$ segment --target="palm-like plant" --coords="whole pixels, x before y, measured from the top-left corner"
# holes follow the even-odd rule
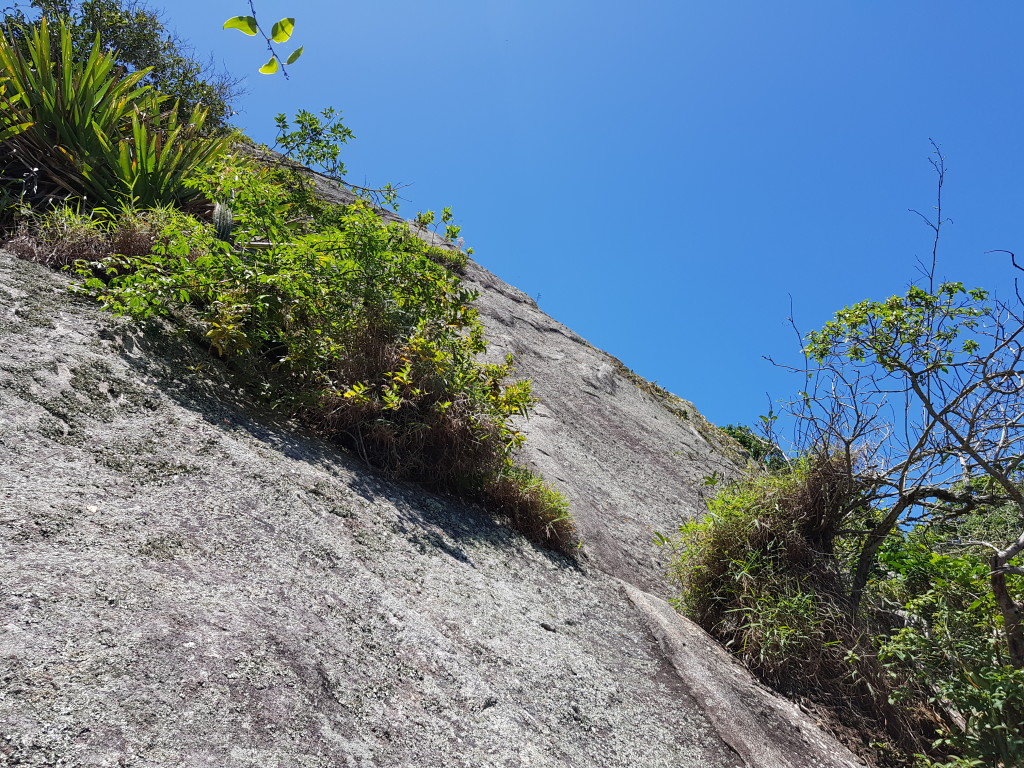
[[[24,169],[36,169],[65,195],[83,197],[88,206],[115,206],[129,199],[144,207],[179,202],[195,194],[181,184],[186,175],[226,150],[228,139],[201,136],[207,113],[198,106],[184,123],[167,97],[140,83],[149,70],[125,73],[116,66],[114,56],[102,50],[98,36],[86,60],[74,58],[70,32],[65,21],[59,21],[59,51],[53,51],[46,18],[27,32],[25,52],[10,40],[0,39],[0,101],[7,100],[0,117],[0,141]]]

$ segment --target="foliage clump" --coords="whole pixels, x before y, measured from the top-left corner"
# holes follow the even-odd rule
[[[126,202],[145,207],[181,202],[196,195],[183,184],[189,172],[212,161],[228,147],[228,138],[203,135],[207,112],[198,105],[182,120],[176,104],[169,104],[169,99],[142,82],[147,70],[126,74],[118,70],[114,56],[104,51],[97,36],[84,59],[76,55],[67,21],[58,20],[54,35],[45,19],[26,31],[25,48],[6,38],[0,38],[0,155],[0,202],[43,208],[56,199],[78,197],[88,206],[116,207]]]
[[[779,471],[786,467],[787,459],[783,451],[776,445],[769,440],[756,434],[749,426],[730,424],[719,428],[723,432],[737,441],[748,454],[750,460],[756,465],[772,471]]]
[[[791,471],[776,474],[758,473],[724,485],[709,499],[707,516],[683,524],[676,547],[679,557],[672,572],[681,588],[680,604],[703,625],[714,627],[717,634],[731,635],[727,645],[751,649],[757,656],[762,643],[738,635],[748,617],[737,611],[756,586],[750,574],[767,570],[785,579],[794,578],[793,587],[835,593],[839,588],[830,569],[820,568],[834,557],[836,537],[843,525],[861,509],[856,487],[851,485],[838,457],[825,455],[797,462]]]
[[[910,755],[924,747],[929,718],[892,706],[888,700],[890,685],[865,633],[847,614],[843,579],[839,565],[843,560],[842,533],[865,517],[861,488],[851,480],[841,454],[825,453],[801,459],[779,473],[758,472],[720,487],[710,499],[706,517],[685,523],[671,543],[675,551],[670,572],[678,588],[677,606],[732,652],[766,684],[792,697],[809,700],[835,715],[834,722],[888,742],[891,748]]]
[[[68,27],[73,57],[79,60],[87,60],[98,34],[105,52],[113,56],[118,67],[128,73],[143,72],[142,84],[151,86],[159,93],[172,94],[178,103],[179,118],[185,119],[199,106],[209,113],[205,129],[212,131],[224,130],[233,113],[232,103],[241,93],[239,80],[196,59],[185,42],[169,31],[159,12],[139,0],[29,0],[29,2],[15,2],[5,9],[0,25],[5,36],[27,53],[31,26],[44,16],[52,23],[62,18]],[[55,29],[51,26],[51,50],[60,50]]]
[[[1003,614],[990,586],[991,564],[973,541],[1006,539],[1024,524],[1020,511],[1013,505],[1003,505],[927,525],[915,525],[889,538],[879,553],[879,571],[868,587],[867,605],[881,630],[875,634],[880,658],[891,676],[901,681],[894,694],[899,701],[923,699],[940,715],[946,727],[935,745],[959,757],[950,765],[1016,766],[1024,763],[1024,670],[1016,666],[1007,651]],[[1019,602],[1024,598],[1019,583],[1011,585],[1011,597]]]

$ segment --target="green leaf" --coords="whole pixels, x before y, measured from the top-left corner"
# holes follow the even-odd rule
[[[258,33],[258,28],[256,20],[253,16],[235,16],[227,20],[222,27],[225,29],[238,29],[248,36],[254,36]]]
[[[286,60],[286,64],[290,65],[297,61],[302,54],[305,46],[300,46],[299,48],[292,52]]]
[[[269,61],[258,70],[261,74],[273,74],[277,72],[279,67],[279,64],[275,56],[272,56]]]
[[[294,28],[295,18],[283,18],[274,24],[272,30],[271,39],[276,43],[282,43],[287,41],[291,36]]]

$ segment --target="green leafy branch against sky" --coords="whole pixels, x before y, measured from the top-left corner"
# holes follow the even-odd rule
[[[250,0],[250,9],[253,15],[240,15],[231,17],[224,22],[223,29],[227,30],[235,29],[250,37],[260,36],[265,41],[270,54],[270,59],[257,70],[262,74],[275,74],[280,71],[287,80],[288,75],[285,67],[294,63],[299,59],[304,50],[303,46],[294,49],[287,57],[282,64],[275,46],[287,42],[291,37],[294,31],[296,21],[294,17],[284,17],[273,23],[269,33],[263,29],[259,20],[255,15],[256,11],[254,3]]]
[[[170,23],[198,47],[249,79],[237,122],[258,139],[273,140],[273,115],[336,106],[357,137],[344,148],[352,183],[406,183],[404,214],[451,205],[479,262],[538,299],[542,308],[643,375],[690,399],[717,423],[749,422],[768,409],[765,394],[790,395],[799,385],[760,359],[797,354],[798,342],[787,322],[791,297],[801,329],[820,327],[842,306],[902,293],[915,274],[915,259],[930,257],[931,233],[908,208],[929,212],[934,196],[929,137],[941,146],[948,164],[943,210],[954,222],[943,230],[938,277],[1003,292],[1012,289],[1006,256],[984,253],[995,248],[1022,252],[1022,58],[1018,50],[1024,7],[1016,2],[790,2],[650,0],[629,6],[607,0],[497,2],[493,0],[398,0],[369,4],[259,0],[259,19],[295,18],[305,53],[288,80],[258,75],[254,40],[221,25],[246,4],[181,0],[166,8]]]

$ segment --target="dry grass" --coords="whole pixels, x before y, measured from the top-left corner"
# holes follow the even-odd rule
[[[308,412],[312,424],[358,454],[366,463],[390,477],[414,481],[429,488],[475,499],[490,511],[508,519],[511,526],[534,543],[573,556],[579,548],[574,525],[565,498],[524,467],[514,464],[505,446],[507,427],[498,418],[488,421],[468,398],[457,399],[444,409],[437,408],[439,401],[450,401],[454,393],[449,388],[432,386],[429,377],[414,382],[421,395],[405,400],[396,408],[389,408],[377,398],[356,405],[342,394],[325,395]],[[337,362],[337,381],[376,381],[383,372],[400,368],[404,350],[378,337],[367,335],[352,343],[348,354]]]
[[[126,210],[113,214],[103,209],[98,209],[89,214],[80,213],[68,206],[63,206],[23,221],[19,224],[13,237],[4,246],[21,259],[44,264],[55,269],[67,269],[79,261],[94,262],[113,254],[119,254],[130,258],[144,256],[150,253],[162,227],[164,217],[160,209],[145,211]]]

